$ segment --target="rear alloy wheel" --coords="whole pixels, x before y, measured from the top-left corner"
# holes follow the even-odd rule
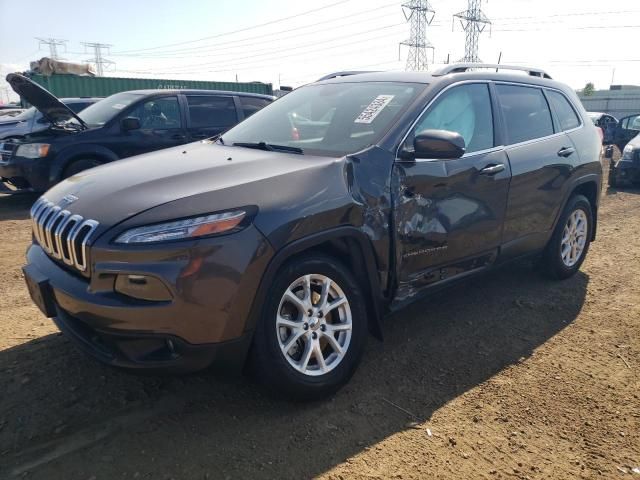
[[[545,272],[551,277],[557,279],[564,279],[573,275],[577,272],[585,258],[589,247],[593,229],[593,216],[591,206],[587,198],[582,195],[575,195],[569,199],[543,255],[542,266]]]
[[[334,392],[352,376],[360,359],[367,333],[365,306],[357,284],[348,270],[333,258],[320,255],[314,255],[308,258],[299,258],[285,265],[276,276],[262,319],[255,331],[252,364],[260,379],[278,393],[283,393],[292,398],[307,400],[320,398]]]

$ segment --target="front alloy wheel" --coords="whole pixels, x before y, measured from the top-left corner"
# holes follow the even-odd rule
[[[339,285],[326,275],[310,274],[298,278],[288,287],[280,301],[276,321],[277,335],[281,352],[289,364],[300,373],[311,376],[323,375],[337,367],[343,359],[349,347],[352,334],[352,317],[349,302]]]
[[[307,257],[298,257],[291,260],[279,270],[272,283],[262,317],[255,330],[251,359],[251,365],[258,378],[278,393],[295,399],[306,400],[316,399],[331,394],[347,382],[354,372],[360,360],[367,334],[366,308],[358,284],[349,270],[334,258],[320,254],[312,254]]]

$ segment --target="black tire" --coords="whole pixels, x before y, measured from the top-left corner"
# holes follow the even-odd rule
[[[567,203],[560,217],[553,234],[544,251],[541,262],[541,266],[544,273],[549,277],[555,279],[565,279],[571,277],[578,271],[584,260],[588,252],[593,232],[593,213],[591,205],[587,198],[582,195],[573,195]],[[561,250],[562,239],[565,227],[571,215],[578,210],[583,211],[587,219],[586,238],[582,252],[575,263],[569,267],[563,260]]]
[[[284,265],[277,274],[270,289],[262,317],[258,323],[254,337],[251,359],[252,370],[257,379],[276,393],[294,400],[313,400],[322,398],[335,392],[351,378],[360,361],[368,332],[365,304],[359,286],[347,268],[332,257],[318,254],[313,254],[307,257],[296,258]],[[342,291],[348,302],[352,322],[351,337],[342,359],[327,373],[312,376],[299,371],[290,364],[288,358],[295,360],[291,354],[287,358],[279,345],[283,335],[292,334],[293,330],[284,330],[276,328],[276,317],[284,294],[297,279],[310,274],[323,275],[332,280]],[[293,351],[309,347],[306,343],[302,346],[301,342],[311,338],[310,335],[317,335],[318,342],[325,341],[323,352],[333,352],[326,342],[326,333],[310,329],[295,347]],[[329,313],[324,319],[327,323],[335,321],[339,313]],[[296,319],[304,322],[309,318],[296,311]],[[314,356],[309,365],[315,362],[317,369],[319,364]],[[312,282],[312,292],[320,287]],[[341,333],[333,333],[336,335],[344,340]],[[288,341],[288,336],[281,341]],[[301,351],[302,356],[306,350]]]
[[[97,159],[86,158],[84,159],[78,159],[73,161],[65,167],[63,172],[62,179],[68,178],[82,171],[102,165],[101,161]]]

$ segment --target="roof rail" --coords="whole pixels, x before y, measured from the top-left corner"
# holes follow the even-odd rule
[[[465,72],[470,69],[480,68],[485,69],[491,69],[514,70],[527,72],[531,76],[549,79],[553,78],[546,72],[540,69],[527,67],[508,65],[496,64],[474,63],[459,63],[457,64],[451,64],[439,69],[432,73],[433,76],[443,76],[452,73],[458,73]]]
[[[376,71],[339,71],[341,72],[336,72],[328,74],[322,77],[315,81],[322,81],[340,77],[348,76],[367,73],[372,73]]]

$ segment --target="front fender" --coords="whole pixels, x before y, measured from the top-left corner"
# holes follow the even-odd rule
[[[373,248],[369,239],[360,229],[352,226],[341,226],[313,234],[291,242],[280,249],[271,259],[263,275],[252,305],[251,311],[245,327],[247,331],[254,330],[259,319],[269,291],[277,273],[284,263],[294,256],[319,246],[331,240],[347,240],[349,247],[349,255],[352,259],[359,255],[362,269],[361,275],[357,276],[361,282],[366,278],[367,285],[361,285],[369,291],[364,292],[367,303],[368,315],[371,320],[369,326],[371,332],[377,339],[382,339],[382,295]]]

